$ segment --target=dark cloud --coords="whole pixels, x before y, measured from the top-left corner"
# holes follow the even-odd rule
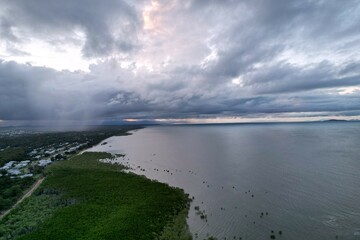
[[[138,112],[151,111],[146,101],[142,100],[140,96],[135,93],[125,91],[120,88],[116,89],[111,86],[100,87],[94,84],[94,81],[99,81],[100,76],[96,76],[82,72],[58,71],[43,67],[36,67],[26,64],[18,64],[14,62],[10,62],[0,61],[0,119],[7,120],[85,120],[124,115]]]
[[[263,0],[223,1],[213,0],[159,1],[158,5],[143,1],[98,1],[92,0],[70,1],[38,0],[34,1],[15,0],[1,2],[4,7],[0,12],[0,36],[7,42],[10,55],[21,55],[22,49],[14,47],[35,38],[59,47],[70,42],[82,48],[83,56],[98,60],[89,66],[89,72],[75,71],[58,71],[48,67],[42,67],[8,61],[0,61],[0,120],[42,120],[46,119],[75,120],[133,118],[151,119],[156,118],[193,118],[233,116],[264,116],[268,115],[293,116],[355,115],[360,112],[360,56],[360,36],[359,32],[360,8],[358,1],[290,1],[286,0],[272,1]],[[82,46],[77,31],[84,33],[85,41]],[[143,20],[143,14],[146,9],[149,20]]]
[[[328,88],[354,86],[360,85],[360,70],[354,65],[357,63],[350,63],[340,67],[332,65],[327,62],[320,62],[322,63],[312,65],[305,68],[301,68],[285,63],[280,63],[275,66],[265,67],[252,74],[248,74],[248,79],[243,83],[257,93],[268,93],[272,94],[277,93],[281,93],[298,92],[317,89]]]
[[[147,86],[143,93],[136,85],[133,89],[123,90],[125,87],[113,88],[114,82],[102,88],[92,84],[104,76],[102,71],[89,73],[79,72],[57,71],[47,68],[2,61],[0,65],[0,119],[7,120],[41,120],[45,119],[58,120],[82,120],[108,118],[143,118],[147,119],[158,118],[169,118],[239,116],[250,116],[254,114],[297,112],[339,112],[360,110],[360,98],[359,94],[343,96],[337,94],[333,95],[316,92],[310,93],[306,91],[302,94],[297,93],[293,94],[289,93],[277,95],[268,94],[242,98],[236,97],[220,91],[216,94],[211,96],[201,92],[186,90],[187,94],[179,94],[180,89],[184,89],[183,85],[179,88],[173,87],[169,93],[167,87],[154,89],[152,85]],[[113,81],[119,81],[118,76],[114,76]],[[156,95],[148,94],[150,90]],[[352,79],[357,82],[357,77]],[[63,86],[61,82],[67,82]],[[298,85],[296,89],[302,89]]]
[[[212,19],[211,15],[218,11],[222,13],[215,24],[219,25],[219,29],[212,42],[218,49],[219,58],[214,70],[222,74],[227,74],[231,77],[235,74],[245,73],[256,64],[274,61],[285,51],[293,50],[295,54],[322,54],[323,60],[327,60],[330,52],[339,56],[346,54],[350,55],[355,49],[360,50],[359,37],[360,7],[358,1],[352,0],[341,2],[335,0],[325,1],[292,1],[282,0],[274,2],[264,0],[222,1],[211,1],[215,4],[204,4],[205,1],[193,0],[195,7],[200,1],[202,8],[198,8],[197,13],[202,14],[200,9],[211,9],[206,16]]]
[[[10,22],[4,17],[3,16],[0,20],[0,36],[1,36],[3,40],[12,41],[17,41],[20,40],[16,37],[11,28],[12,26],[11,22]]]
[[[85,0],[76,1],[68,0],[63,1],[51,0],[38,0],[34,1],[18,0],[13,1],[2,1],[2,5],[3,9],[1,21],[1,37],[11,41],[26,41],[26,39],[21,39],[16,35],[16,31],[28,37],[32,37],[36,36],[44,40],[52,41],[61,39],[63,43],[67,41],[73,37],[74,32],[79,31],[84,32],[86,39],[83,48],[83,54],[87,57],[92,57],[105,56],[117,51],[126,53],[137,47],[137,30],[142,24],[135,7],[122,0],[111,0],[107,1]]]

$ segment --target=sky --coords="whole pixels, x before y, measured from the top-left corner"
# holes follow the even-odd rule
[[[218,122],[279,121],[301,121],[331,119],[360,119],[360,2],[356,0],[185,0],[76,0],[0,0],[0,125],[22,122],[87,122],[91,123],[149,121],[183,123]]]

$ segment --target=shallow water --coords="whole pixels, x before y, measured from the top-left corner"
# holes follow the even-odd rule
[[[126,153],[124,160],[134,167],[136,172],[183,189],[194,198],[188,220],[191,232],[201,240],[209,236],[231,239],[270,239],[272,229],[276,239],[337,239],[360,239],[360,123],[309,123],[305,124],[276,124],[173,126],[151,127],[136,131],[132,136],[115,137],[105,140],[108,144],[95,146],[91,151],[107,151],[113,153]],[[195,213],[194,206],[199,206],[207,215],[207,222]],[[146,171],[140,170],[139,165]]]

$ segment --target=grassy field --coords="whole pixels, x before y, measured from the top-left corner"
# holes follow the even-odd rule
[[[69,160],[56,162],[46,170],[46,179],[36,193],[25,201],[0,222],[0,239],[32,239],[36,240],[47,239],[138,239],[191,239],[185,220],[188,207],[188,196],[180,189],[170,187],[165,184],[150,180],[134,174],[121,172],[122,166],[99,163],[99,159],[112,157],[106,153],[84,153]]]

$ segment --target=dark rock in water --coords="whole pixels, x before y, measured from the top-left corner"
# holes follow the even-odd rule
[[[272,239],[276,239],[275,235],[270,235],[271,240]]]

